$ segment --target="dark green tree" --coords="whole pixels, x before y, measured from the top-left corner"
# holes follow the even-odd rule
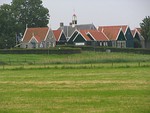
[[[22,37],[24,32],[25,32],[26,26],[27,24],[29,28],[30,27],[46,27],[49,21],[49,10],[42,5],[42,0],[12,0],[12,1],[11,5],[5,4],[0,6],[0,47],[1,49],[6,48],[10,48],[15,46],[17,41],[17,38],[15,37]]]
[[[42,0],[13,0],[12,2],[12,6],[13,14],[16,20],[16,25],[18,29],[17,30],[18,33],[22,33],[23,34],[25,30],[27,24],[28,27],[46,27],[49,21],[49,10],[42,5]]]
[[[10,5],[6,4],[2,5],[0,7],[0,47],[1,49],[14,47],[16,39],[15,41],[15,27],[14,25],[15,21],[12,15],[12,10]]]
[[[150,16],[148,16],[144,18],[142,22],[141,24],[140,22],[141,29],[141,33],[143,37],[144,37],[146,41],[150,41]]]

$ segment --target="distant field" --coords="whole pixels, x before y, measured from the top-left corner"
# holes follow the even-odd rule
[[[4,65],[2,64],[9,65],[18,65],[25,64],[23,65],[42,64],[84,64],[107,63],[119,63],[136,62],[150,62],[150,55],[135,54],[123,53],[114,53],[96,52],[82,52],[82,54],[78,54],[60,55],[53,54],[49,55],[36,55],[28,54],[30,55],[22,54],[24,55],[18,54],[0,54],[0,65]]]
[[[82,54],[62,55],[20,55],[0,54],[0,113],[150,113],[150,55],[119,53],[88,52],[83,52]]]
[[[15,70],[1,70],[0,75],[0,113],[150,113],[150,67],[132,67],[130,68],[107,68],[85,69],[37,69]]]

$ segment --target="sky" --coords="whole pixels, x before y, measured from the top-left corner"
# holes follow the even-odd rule
[[[53,27],[52,28],[52,29],[56,29],[59,27],[60,23],[61,22],[62,22],[66,25],[70,25],[69,24],[72,20],[72,15],[75,14],[77,15],[78,23],[79,24],[91,24],[93,23],[96,27],[100,26],[109,25],[129,25],[131,29],[133,29],[137,27],[141,27],[139,25],[146,16],[150,16],[150,0],[42,0],[43,2],[44,7],[48,8],[51,17],[50,18],[49,26]],[[12,0],[0,0],[0,5],[4,4],[5,3],[10,4]]]

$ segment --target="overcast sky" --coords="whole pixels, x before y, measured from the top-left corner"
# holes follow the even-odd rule
[[[136,27],[139,27],[139,22],[140,24],[145,17],[146,16],[150,16],[150,0],[43,0],[43,5],[47,8],[49,9],[51,17],[50,24],[53,29],[57,29],[59,27],[59,23],[61,22],[65,22],[63,23],[68,26],[72,19],[72,15],[75,13],[77,16],[78,20],[78,24],[89,24],[93,23],[97,28],[97,26],[106,25],[129,25],[132,29]],[[11,3],[12,0],[0,0],[0,5],[2,5],[4,3]]]

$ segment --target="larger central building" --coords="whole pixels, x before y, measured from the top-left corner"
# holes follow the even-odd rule
[[[67,26],[64,25],[64,23],[60,23],[60,28],[59,26],[58,30],[63,30],[64,33],[67,39],[68,40],[69,40],[74,32],[74,31],[79,30],[96,30],[96,26],[95,28],[94,24],[84,24],[78,25],[77,17],[76,14],[73,14],[72,18],[72,22],[69,22],[71,23]]]

